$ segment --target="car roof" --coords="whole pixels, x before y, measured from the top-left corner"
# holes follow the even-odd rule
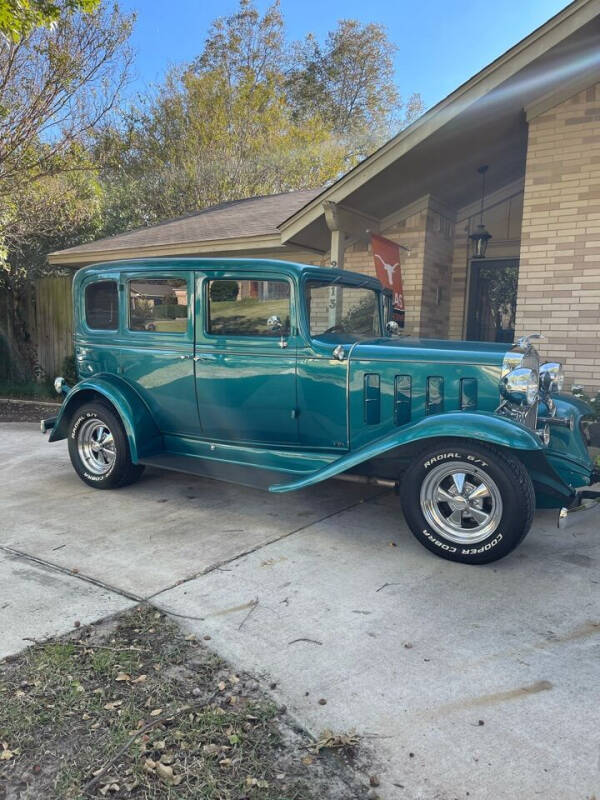
[[[328,279],[341,279],[353,283],[362,283],[370,288],[382,289],[380,282],[372,276],[328,267],[322,267],[295,262],[273,259],[231,258],[166,257],[162,258],[130,259],[96,263],[77,270],[75,279],[77,283],[92,275],[106,275],[111,272],[134,271],[147,272],[183,269],[190,270],[221,269],[227,271],[253,272],[257,270],[271,272],[282,272],[299,276],[307,273]]]

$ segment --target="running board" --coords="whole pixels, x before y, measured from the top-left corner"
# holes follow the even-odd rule
[[[192,456],[169,453],[163,453],[139,459],[139,463],[151,467],[190,474],[206,478],[247,486],[252,488],[267,489],[275,482],[290,480],[290,473],[251,465],[247,465],[225,461],[221,461]]]

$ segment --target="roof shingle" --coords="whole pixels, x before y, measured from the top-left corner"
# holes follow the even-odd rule
[[[312,189],[226,202],[189,215],[58,251],[61,254],[82,254],[113,250],[183,243],[199,242],[265,235],[279,235],[277,225],[296,212],[320,193],[323,189]]]

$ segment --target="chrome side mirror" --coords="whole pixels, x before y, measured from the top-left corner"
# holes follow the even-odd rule
[[[266,323],[267,327],[270,331],[277,332],[282,330],[283,326],[281,319],[277,315],[273,315],[268,318]]]
[[[386,323],[386,331],[389,336],[396,335],[400,332],[400,328],[399,324],[394,320],[391,320]]]

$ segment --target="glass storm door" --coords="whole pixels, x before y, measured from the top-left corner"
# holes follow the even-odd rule
[[[471,266],[466,339],[471,340],[504,343],[512,343],[514,339],[519,263],[519,259],[492,260],[472,260]]]

